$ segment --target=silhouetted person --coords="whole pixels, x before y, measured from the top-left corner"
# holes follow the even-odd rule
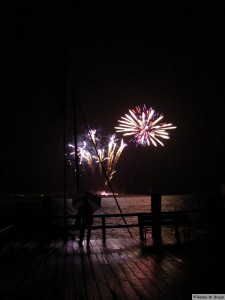
[[[85,231],[87,228],[87,242],[89,245],[91,234],[91,230],[93,222],[93,211],[88,199],[88,197],[84,196],[83,198],[83,202],[79,208],[78,209],[78,216],[79,216],[81,221],[80,226],[80,237],[79,244],[81,245],[84,239]]]

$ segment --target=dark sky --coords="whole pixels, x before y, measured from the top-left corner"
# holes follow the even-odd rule
[[[172,122],[178,128],[170,132],[170,140],[165,142],[165,147],[137,147],[132,143],[125,149],[119,161],[112,186],[128,192],[145,192],[150,188],[165,191],[190,192],[197,191],[214,191],[224,177],[225,162],[224,157],[225,144],[224,139],[225,130],[224,121],[224,32],[222,8],[214,1],[163,1],[121,1],[122,3],[114,1],[100,5],[83,1],[64,5],[36,4],[31,2],[15,3],[9,1],[3,6],[2,31],[3,50],[1,58],[2,68],[1,131],[1,193],[15,192],[34,193],[61,193],[64,189],[63,150],[64,136],[64,98],[66,105],[66,140],[71,134],[73,127],[71,120],[72,102],[72,88],[76,92],[86,119],[90,127],[101,127],[109,133],[113,132],[119,118],[136,105],[152,107],[159,113],[163,113],[165,122]],[[86,125],[78,115],[77,121],[78,129]]]

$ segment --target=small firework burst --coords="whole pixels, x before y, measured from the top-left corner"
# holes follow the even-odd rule
[[[119,126],[115,128],[117,132],[121,132],[125,136],[133,136],[132,141],[139,145],[146,146],[150,146],[152,143],[155,147],[157,144],[164,145],[161,139],[169,139],[169,135],[167,131],[168,130],[177,128],[170,123],[166,124],[167,123],[159,123],[163,118],[164,116],[155,112],[151,107],[148,110],[144,104],[143,107],[137,106],[135,109],[129,110],[129,114],[127,114],[119,120]]]
[[[81,136],[81,134],[78,138],[78,144],[77,149],[79,161],[79,164],[83,166],[83,170],[85,171],[86,167],[94,176],[99,182],[102,188],[107,187],[108,183],[105,177],[103,170],[104,169],[109,181],[111,181],[115,172],[116,174],[115,168],[122,153],[122,152],[126,146],[122,138],[120,141],[117,139],[115,134],[106,137],[99,133],[95,130],[90,130],[90,131]],[[68,160],[72,162],[75,152],[75,146],[72,144],[67,144],[67,152]]]

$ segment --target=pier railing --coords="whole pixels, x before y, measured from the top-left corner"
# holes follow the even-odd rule
[[[156,226],[160,226],[159,230],[161,230],[161,226],[174,227],[175,232],[175,236],[179,239],[179,228],[182,226],[184,233],[188,235],[189,233],[190,226],[203,224],[207,224],[211,227],[214,225],[215,217],[211,210],[204,209],[196,209],[192,210],[174,211],[161,212],[160,217],[160,222],[155,223],[154,214],[150,213],[124,213],[123,215],[119,214],[93,214],[94,219],[100,220],[97,225],[93,224],[92,230],[102,230],[102,240],[105,241],[106,239],[106,229],[132,228],[139,228],[139,236],[141,240],[145,240],[147,231],[150,230]],[[79,215],[67,215],[65,216],[54,216],[52,220],[62,220],[66,218],[67,220],[72,219],[76,221]],[[126,220],[132,217],[136,217],[132,221],[132,223],[120,224],[119,220],[123,216]],[[67,224],[65,229],[72,230],[79,230],[79,228],[74,225]],[[119,222],[113,222],[117,224],[111,224],[106,222],[113,218],[117,218]],[[59,226],[54,227],[57,228],[59,229]],[[62,225],[60,229],[63,229]]]
[[[152,212],[140,213],[124,213],[122,216],[120,213],[114,214],[93,214],[94,222],[91,230],[101,230],[102,241],[105,241],[107,236],[107,229],[117,229],[121,228],[125,229],[134,228],[138,228],[139,236],[141,240],[145,240],[147,232],[151,232],[153,239],[160,237],[162,227],[173,227],[175,231],[175,236],[179,239],[179,229],[182,228],[185,234],[189,234],[190,227],[194,225],[197,226],[201,224],[207,224],[207,226],[213,229],[217,221],[216,213],[212,210],[204,209],[197,209],[193,210],[173,211],[161,212],[157,220]],[[36,237],[45,235],[45,233],[64,233],[68,230],[80,230],[76,225],[76,220],[79,215],[44,215],[34,216],[29,214],[25,217],[21,217],[20,215],[15,216],[13,221],[14,227],[14,231],[19,233],[18,236],[36,236]],[[154,230],[158,232],[158,236],[154,236]],[[0,241],[2,238],[2,233],[0,236]],[[122,220],[126,220],[126,223]]]

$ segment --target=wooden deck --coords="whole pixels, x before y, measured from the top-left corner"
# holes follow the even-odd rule
[[[8,254],[3,262],[4,266],[1,273],[0,282],[0,300],[27,299],[55,299],[65,300],[80,299],[100,299],[104,300],[113,299],[137,299],[178,300],[192,299],[192,294],[196,293],[207,294],[225,294],[225,283],[223,274],[225,269],[224,248],[222,241],[218,244],[219,238],[210,236],[202,237],[197,240],[183,240],[178,243],[174,235],[164,232],[161,245],[155,245],[151,238],[151,234],[147,234],[147,241],[141,241],[139,236],[114,239],[108,237],[105,243],[99,239],[92,239],[88,248],[85,241],[83,247],[79,246],[77,239],[73,240],[69,237],[67,241],[60,238],[44,244],[36,240],[16,241],[14,245],[14,252]]]

